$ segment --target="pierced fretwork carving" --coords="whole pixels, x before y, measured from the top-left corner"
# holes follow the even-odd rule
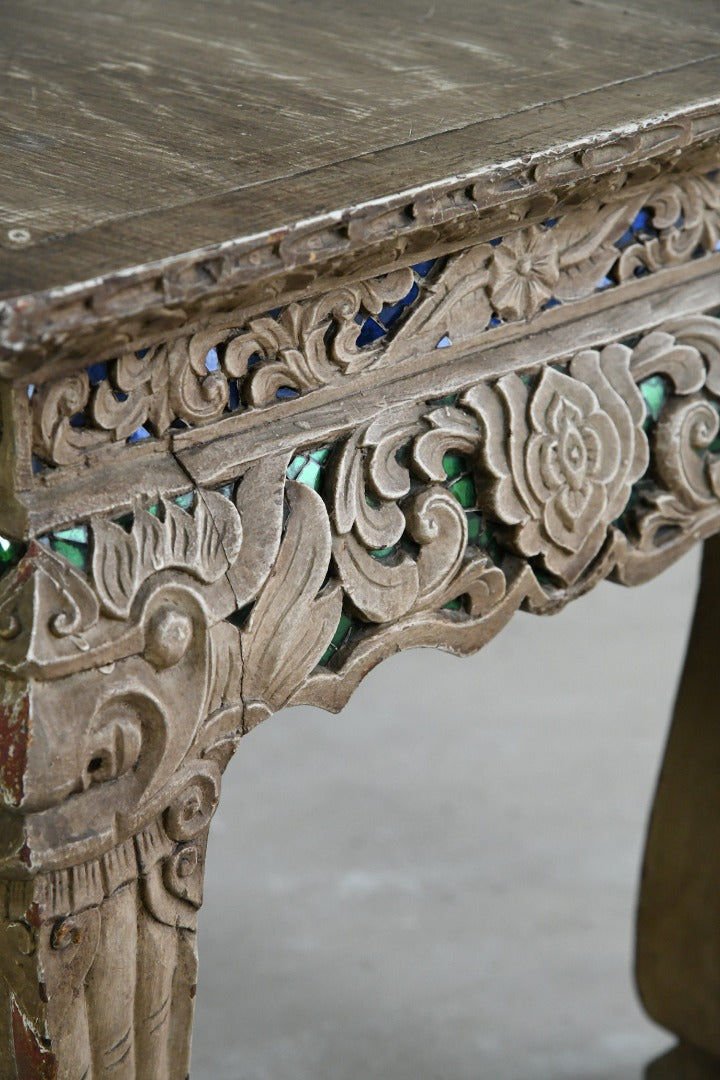
[[[300,701],[338,710],[368,669],[399,648],[430,644],[466,654],[487,642],[519,608],[549,613],[609,575],[630,585],[658,571],[698,539],[720,529],[720,319],[702,313],[668,321],[643,334],[472,381],[447,397],[390,405],[327,443],[314,439],[250,465],[217,490],[198,486],[181,496],[139,500],[129,516],[99,516],[25,543],[4,541],[0,601],[0,1027],[13,1056],[2,1077],[102,1077],[171,1079],[186,1076],[195,974],[195,938],[208,827],[219,796],[221,775],[240,737],[277,709]],[[408,319],[417,334],[432,320],[421,303]],[[542,298],[533,283],[502,294]]]
[[[220,326],[204,327],[187,336],[37,386],[30,400],[37,460],[51,466],[71,464],[99,446],[165,435],[342,382],[347,376],[397,363],[419,351],[471,341],[505,323],[533,318],[546,308],[572,301],[713,252],[720,241],[720,172],[716,169],[651,178],[620,174],[600,198],[558,211],[558,215],[448,257],[367,280],[248,319],[241,311]]]

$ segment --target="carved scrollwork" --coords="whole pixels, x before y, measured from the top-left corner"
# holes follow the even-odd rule
[[[452,256],[336,289],[249,319],[241,313],[221,327],[201,327],[191,334],[37,386],[30,401],[36,458],[54,467],[75,462],[105,444],[151,437],[171,437],[180,429],[206,424],[229,414],[268,405],[341,382],[345,377],[398,362],[439,345],[470,343],[502,323],[534,318],[549,306],[567,303],[715,251],[720,240],[720,172],[688,170],[657,178],[640,180],[631,173],[619,174],[600,198],[558,207],[557,217],[523,227]]]
[[[221,774],[241,736],[279,707],[306,701],[337,710],[367,671],[397,648],[433,644],[462,654],[482,647],[520,607],[548,613],[609,575],[631,584],[660,569],[698,537],[720,527],[720,319],[698,315],[671,320],[637,337],[476,378],[448,397],[388,406],[324,443],[271,454],[216,491],[197,486],[190,495],[141,503],[125,518],[93,517],[77,531],[75,566],[58,551],[55,534],[36,539],[11,563],[0,584],[0,825],[0,907],[7,1015],[17,1016],[13,1045],[41,1053],[51,1030],[73,1033],[73,1065],[94,1070],[96,1051],[113,1063],[123,1045],[130,1061],[170,1061],[163,1075],[184,1075],[187,1042],[176,1018],[190,1015],[194,980],[193,933],[200,904],[207,832],[219,795]],[[106,950],[129,936],[158,961],[157,981],[138,980],[135,954],[122,955],[127,991],[117,1009],[123,1025],[100,1013],[109,979]],[[502,303],[539,302],[541,285],[510,283]],[[59,971],[49,1004],[37,995],[38,970],[50,972]],[[106,1025],[90,1047],[88,1023]],[[482,265],[490,280],[491,245]],[[540,259],[535,241],[524,254]]]

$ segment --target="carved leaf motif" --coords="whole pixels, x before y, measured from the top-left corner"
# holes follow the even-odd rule
[[[676,389],[679,393],[688,393],[700,388],[704,380],[708,390],[720,398],[720,320],[703,314],[665,322],[659,330],[673,337],[682,353],[684,364],[694,375],[680,380],[673,376]],[[646,342],[655,335],[650,334],[643,340]],[[693,350],[692,354],[685,350]]]
[[[91,411],[92,418],[99,427],[112,431],[114,440],[123,440],[147,422],[151,411],[157,422],[154,427],[155,433],[162,434],[173,418],[168,407],[168,380],[167,347],[159,346],[139,357],[135,352],[120,356],[111,369],[110,377],[100,382],[94,390]]]
[[[233,504],[218,493],[199,489],[197,493],[197,506],[193,515],[188,514],[171,501],[161,500],[162,521],[143,510],[137,510],[130,534],[114,523],[98,518],[93,523],[93,549],[92,570],[95,583],[104,609],[115,618],[126,618],[140,585],[151,573],[172,567],[184,570],[202,581],[211,582],[222,576],[238,557],[242,541],[242,529],[239,516]]]
[[[71,419],[85,410],[90,396],[90,384],[86,373],[81,372],[43,384],[35,390],[32,401],[33,421],[33,446],[35,452],[42,460],[60,465],[70,464],[86,451],[111,440],[112,432],[83,427],[77,427],[71,424]]]
[[[464,563],[460,571],[437,600],[439,606],[461,595],[467,597],[469,614],[474,617],[487,615],[500,604],[506,594],[507,582],[504,572],[493,564],[491,559],[485,553],[478,553]]]
[[[402,300],[412,287],[413,275],[409,269],[402,269],[380,278],[345,287],[314,300],[291,304],[282,313],[277,321],[266,318],[250,322],[247,333],[235,339],[225,361],[225,368],[231,376],[244,376],[251,356],[256,355],[266,361],[250,372],[245,396],[252,405],[269,405],[283,386],[305,392],[335,382],[345,374],[356,372],[371,366],[383,349],[383,345],[359,347],[357,341],[360,331],[355,317],[361,313],[378,314],[385,304]]]
[[[275,560],[280,542],[284,511],[284,494],[287,454],[262,461],[248,469],[239,485],[235,499],[242,529],[242,556],[232,560],[228,574],[238,609],[254,599],[267,577]]]
[[[403,448],[414,436],[417,423],[424,411],[422,405],[418,404],[387,410],[368,426],[362,439],[362,445],[371,450],[368,466],[368,476],[376,494],[382,498],[391,500],[403,498],[410,491],[410,478],[408,466],[399,457]]]
[[[460,503],[445,488],[428,488],[412,498],[407,508],[408,532],[420,546],[417,562],[419,585],[418,606],[428,607],[438,603],[458,571],[466,551],[468,540],[467,519]]]
[[[134,532],[128,535],[122,527],[111,522],[100,519],[93,523],[93,539],[94,543],[92,568],[95,585],[104,609],[111,615],[117,618],[123,618],[127,616],[139,582],[139,567],[140,557],[137,545],[137,536]]]
[[[712,473],[708,473],[708,462],[702,453],[708,449],[720,431],[720,414],[708,400],[698,395],[693,395],[687,398],[672,400],[664,409],[654,433],[654,455],[655,467],[661,480],[684,505],[691,509],[697,509],[716,499],[718,492],[712,485]]]
[[[287,527],[273,571],[259,595],[246,629],[240,633],[244,670],[242,691],[244,703],[263,702],[272,709],[280,708],[315,666],[328,646],[340,618],[342,599],[341,590],[335,585],[320,591],[327,573],[331,549],[330,525],[323,502],[314,489],[291,481],[287,486],[287,497],[290,509]]]
[[[608,273],[620,256],[615,244],[630,226],[642,203],[642,196],[636,196],[633,200],[601,206],[596,205],[587,209],[573,211],[562,216],[553,230],[560,250],[560,274],[554,296],[563,301],[578,299],[588,295]]]
[[[373,622],[385,622],[400,617],[414,606],[419,590],[418,565],[403,552],[389,561],[375,558],[351,535],[333,537],[333,556],[343,587],[357,609],[364,617]]]
[[[360,540],[371,550],[392,546],[400,539],[405,527],[405,518],[397,504],[391,501],[379,502],[375,500],[371,503],[366,493],[362,453],[358,446],[365,432],[361,430],[353,435],[334,453],[330,463],[329,473],[331,497],[331,516],[335,530],[341,534],[348,533],[354,528]]]
[[[413,461],[425,479],[441,482],[445,479],[445,470],[443,464],[444,455],[452,451],[469,456],[478,448],[480,441],[480,431],[476,421],[464,411],[453,406],[444,406],[428,412],[424,420],[430,425],[430,429],[416,437],[413,448]]]
[[[386,349],[385,358],[390,362],[415,354],[424,349],[433,350],[444,337],[448,337],[457,344],[475,335],[486,327],[492,312],[486,289],[488,278],[488,264],[492,249],[490,245],[482,244],[450,259],[439,277],[429,286],[426,298],[420,302]]]
[[[639,382],[657,373],[665,374],[672,380],[676,392],[686,394],[700,389],[705,381],[705,366],[698,350],[690,345],[680,344],[674,335],[663,330],[650,333],[642,338],[633,351],[631,366],[633,378]]]
[[[179,339],[167,346],[168,383],[170,410],[176,416],[193,425],[198,425],[216,419],[223,413],[228,401],[228,387],[226,375],[221,370],[207,371],[206,358],[209,349],[218,341],[217,332],[194,334],[190,339]]]
[[[689,260],[699,245],[710,251],[714,250],[720,236],[720,183],[709,176],[699,176],[691,174],[680,174],[671,182],[649,192],[645,203],[652,208],[652,225],[660,233],[624,250],[618,264],[618,276],[621,281],[627,280],[639,269],[654,271]]]

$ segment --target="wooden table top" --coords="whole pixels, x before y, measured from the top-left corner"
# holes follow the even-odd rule
[[[67,284],[235,238],[246,237],[460,175],[476,175],[484,169],[596,134],[687,110],[720,94],[720,6],[716,0],[546,0],[421,0],[363,0],[340,6],[336,0],[241,1],[84,0],[62,5],[46,0],[6,0],[0,7],[0,83],[4,100],[0,142],[0,297]]]
[[[720,5],[717,0],[427,0],[361,0],[342,6],[335,0],[172,0],[79,0],[71,5],[42,0],[4,0],[0,8],[0,373],[9,378],[43,364],[167,332],[215,295],[255,308],[280,289],[301,295],[319,278],[368,271],[410,254],[399,238],[413,229],[443,229],[462,216],[469,222],[503,204],[597,176],[706,143],[720,132]]]

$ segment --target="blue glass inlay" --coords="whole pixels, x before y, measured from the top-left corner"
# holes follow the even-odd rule
[[[100,362],[91,365],[86,369],[91,385],[95,386],[103,381],[107,378],[108,371],[106,362]]]
[[[214,346],[208,352],[205,358],[205,364],[206,368],[209,372],[218,370],[219,366],[219,360],[217,350]]]
[[[413,265],[412,268],[420,277],[425,277],[430,271],[435,264],[435,260],[433,259]]]

